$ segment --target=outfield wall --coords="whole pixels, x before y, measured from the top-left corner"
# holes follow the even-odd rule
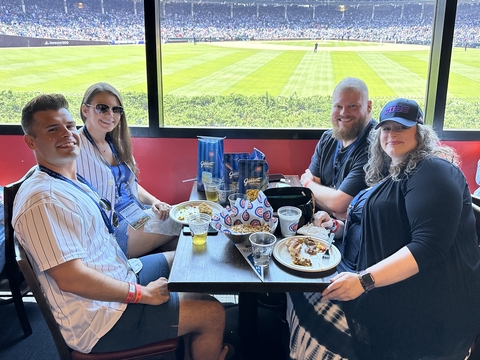
[[[108,41],[91,41],[79,40],[61,39],[39,38],[28,37],[8,35],[0,35],[0,47],[49,47],[70,46],[93,45],[107,45],[111,43]]]

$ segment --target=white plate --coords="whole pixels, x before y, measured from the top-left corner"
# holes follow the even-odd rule
[[[309,255],[303,252],[301,253],[302,257],[309,258],[312,263],[312,267],[299,266],[292,263],[292,258],[287,249],[286,244],[292,237],[288,237],[278,241],[273,251],[273,255],[275,259],[285,266],[292,269],[303,272],[317,272],[329,270],[335,268],[341,260],[341,255],[339,249],[332,245],[329,252],[330,256],[328,263],[325,263],[322,258],[323,252],[320,252],[316,255]],[[311,236],[309,237],[316,239],[326,246],[328,241]],[[306,238],[309,236],[293,236],[296,238]]]
[[[224,208],[220,205],[211,201],[203,200],[193,200],[191,201],[186,201],[178,204],[171,207],[169,214],[170,218],[176,222],[187,225],[187,219],[188,215],[198,213],[198,205],[204,203],[208,205],[212,208],[212,213],[221,213]],[[183,216],[183,220],[178,219]]]

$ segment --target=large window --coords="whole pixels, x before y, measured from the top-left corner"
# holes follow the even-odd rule
[[[334,87],[342,78],[349,76],[362,78],[370,88],[370,96],[373,100],[373,113],[378,114],[383,105],[394,97],[402,96],[413,98],[423,105],[425,96],[434,9],[434,4],[375,2],[345,5],[338,2],[278,5],[274,2],[226,3],[181,3],[168,1],[161,4],[162,67],[160,75],[163,82],[164,126],[204,126],[254,128],[314,128],[330,126],[331,95]]]
[[[444,129],[453,129],[457,130],[462,129],[474,130],[479,128],[480,112],[480,3],[478,2],[460,3],[457,6],[455,26],[454,46],[452,52],[445,114]]]
[[[104,0],[53,0],[45,1],[23,0],[0,0],[0,120],[1,124],[19,124],[21,109],[26,102],[39,93],[58,92],[65,94],[70,103],[70,112],[79,119],[80,104],[84,93],[88,86],[99,81],[106,81],[111,83],[121,91],[131,124],[137,126],[148,125],[144,16],[143,2]]]
[[[72,114],[77,115],[83,93],[90,84],[100,81],[110,82],[123,93],[128,118],[135,136],[192,137],[202,134],[257,138],[318,138],[318,132],[311,129],[328,128],[332,89],[345,76],[361,77],[369,86],[375,118],[386,102],[399,96],[416,99],[426,110],[427,119],[445,139],[472,139],[477,137],[480,97],[480,1],[430,1],[324,1],[260,2],[136,0],[51,0],[40,2],[32,0],[0,0],[0,77],[0,134],[21,133],[19,125],[21,107],[39,92],[62,92],[69,98]]]

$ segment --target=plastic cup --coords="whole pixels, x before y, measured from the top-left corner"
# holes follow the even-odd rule
[[[204,185],[205,192],[206,198],[208,201],[217,202],[218,200],[218,188],[221,184],[221,180],[216,178],[214,178],[209,182],[205,182]]]
[[[228,199],[230,203],[230,207],[233,208],[237,199],[240,198],[246,200],[248,199],[248,196],[245,194],[239,193],[235,193],[228,196]]]
[[[218,198],[218,203],[223,207],[225,207],[228,203],[229,205],[229,201],[228,197],[235,191],[233,189],[229,188],[223,184],[222,184],[217,188]]]
[[[272,252],[277,239],[274,235],[268,232],[257,232],[253,233],[249,236],[249,240],[251,244],[254,263],[257,266],[264,267],[268,267],[271,257]]]
[[[282,235],[286,237],[295,235],[298,228],[298,224],[302,214],[302,211],[296,207],[290,206],[283,206],[278,209],[277,212],[279,218],[281,231]]]
[[[192,241],[194,245],[202,245],[206,244],[206,242],[209,225],[211,221],[211,217],[206,214],[200,213],[198,214],[194,214],[190,215],[187,219],[190,229],[192,237]]]

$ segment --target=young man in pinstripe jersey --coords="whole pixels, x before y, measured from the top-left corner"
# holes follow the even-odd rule
[[[184,294],[170,293],[167,289],[169,269],[167,258],[172,254],[160,253],[140,258],[143,266],[137,276],[129,266],[126,258],[114,239],[114,220],[106,215],[106,205],[95,190],[76,172],[75,160],[79,154],[81,145],[75,122],[68,111],[68,103],[62,95],[50,94],[37,96],[25,106],[22,112],[22,124],[25,134],[25,142],[34,152],[39,168],[20,188],[15,199],[12,223],[19,241],[27,252],[67,344],[72,348],[85,353],[128,349],[190,333],[190,350],[192,359],[210,360],[225,359],[229,348],[222,345],[225,317],[223,306],[210,296],[199,294]]]

